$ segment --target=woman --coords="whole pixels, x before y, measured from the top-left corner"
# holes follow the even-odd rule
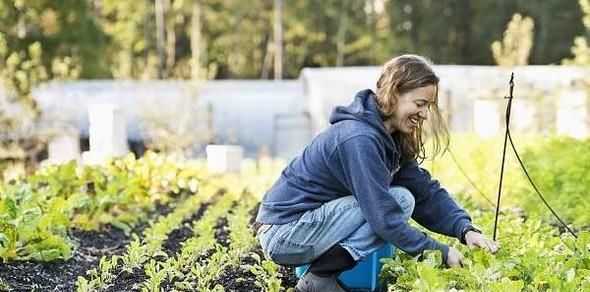
[[[448,146],[448,134],[437,105],[437,96],[439,79],[424,58],[413,55],[402,55],[385,63],[375,91],[364,90],[356,94],[353,102],[347,107],[335,107],[330,117],[330,127],[315,138],[283,171],[279,179],[264,196],[254,225],[265,255],[277,263],[284,265],[299,265],[311,263],[308,273],[299,280],[296,289],[300,291],[345,291],[336,278],[341,272],[351,268],[360,260],[388,242],[400,249],[413,255],[419,254],[426,250],[440,250],[448,267],[459,267],[463,256],[458,250],[437,241],[409,225],[407,221],[411,217],[418,223],[432,231],[459,239],[462,243],[483,248],[494,254],[500,247],[474,227],[468,214],[451,199],[445,189],[417,164],[426,158],[423,139],[425,135],[424,122],[429,119],[435,155]]]

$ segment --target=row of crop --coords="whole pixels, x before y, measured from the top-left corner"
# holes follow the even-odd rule
[[[587,198],[587,191],[590,187],[590,141],[563,137],[513,137],[520,157],[531,177],[548,202],[578,234],[577,240],[569,234],[559,234],[564,228],[555,228],[557,221],[535,192],[524,173],[512,149],[508,145],[501,201],[501,211],[497,233],[501,249],[496,256],[460,245],[455,247],[465,255],[465,262],[462,268],[445,269],[439,253],[431,252],[415,259],[400,251],[394,259],[386,259],[381,276],[382,280],[389,283],[388,291],[590,291],[590,233],[582,231],[590,228],[590,202]],[[468,135],[453,135],[451,146],[451,151],[433,161],[426,161],[423,166],[427,167],[433,176],[441,181],[471,214],[474,220],[490,238],[493,233],[495,204],[496,204],[502,154],[502,139],[495,137],[483,139]],[[438,237],[442,242],[447,242],[448,238]]]
[[[196,203],[183,203],[170,215],[163,217],[146,229],[140,238],[136,236],[128,246],[126,251],[122,256],[103,257],[98,267],[89,271],[87,277],[78,277],[77,291],[111,291],[121,275],[133,273],[145,275],[145,279],[126,289],[149,291],[224,291],[224,283],[219,280],[226,272],[239,270],[252,276],[252,283],[243,283],[253,285],[262,291],[278,291],[285,290],[281,286],[279,267],[270,261],[260,258],[256,251],[260,248],[250,226],[254,210],[260,199],[252,194],[252,190],[258,191],[264,188],[261,183],[268,184],[259,179],[254,182],[247,174],[240,176],[228,176],[214,177],[201,183],[199,193],[195,198],[206,200],[207,207],[202,215],[190,222],[191,237],[180,243],[180,250],[172,254],[163,252],[162,247],[168,233],[182,227],[180,223],[181,217],[186,218],[199,209]],[[216,240],[216,228],[229,233],[229,245]],[[228,188],[223,194],[215,190],[219,187]],[[227,226],[218,226],[218,222],[227,222]],[[234,281],[247,281],[244,277]]]
[[[147,219],[148,214],[154,212],[156,204],[166,204],[171,201],[197,191],[199,177],[203,177],[202,168],[187,163],[174,161],[164,156],[148,152],[143,158],[135,159],[132,155],[98,166],[80,166],[74,161],[61,165],[49,165],[42,168],[30,177],[0,183],[0,257],[3,261],[16,260],[38,260],[49,261],[60,258],[69,258],[74,244],[68,235],[68,230],[75,228],[90,230],[96,230],[107,224],[129,231],[134,226]]]
[[[212,253],[205,262],[212,265],[210,268],[203,264],[203,259],[214,250],[218,250],[222,248],[217,242],[214,234],[216,222],[230,210],[232,206],[238,198],[234,192],[229,191],[217,202],[208,208],[199,220],[192,222],[193,237],[185,241],[177,255],[172,255],[162,262],[153,262],[158,272],[153,276],[148,275],[148,280],[141,284],[143,291],[158,291],[161,284],[164,279],[168,280],[169,285],[180,291],[206,291],[201,287],[207,287],[213,277],[216,266],[222,266],[225,260],[216,255],[225,255],[225,253]]]
[[[229,233],[229,245],[225,246],[215,242],[215,250],[206,260],[190,263],[192,275],[197,276],[192,281],[197,280],[197,285],[187,287],[175,286],[173,291],[223,291],[229,289],[233,291],[262,291],[275,292],[287,290],[282,286],[281,275],[278,265],[271,261],[263,258],[259,255],[260,247],[257,239],[253,233],[251,227],[252,216],[256,206],[259,202],[259,198],[252,194],[247,188],[239,194],[239,198],[229,211],[225,213],[227,220],[227,229]],[[187,270],[187,266],[177,266],[176,271]]]
[[[517,214],[505,213],[501,220],[498,239],[501,244],[501,249],[495,256],[479,249],[471,249],[464,245],[456,246],[464,255],[465,259],[461,268],[445,269],[439,252],[428,252],[421,257],[415,257],[399,252],[394,259],[383,259],[384,265],[381,274],[381,280],[389,283],[389,291],[496,291],[500,292],[511,291],[590,291],[590,233],[582,232],[577,239],[568,234],[559,235],[554,228],[534,219],[524,221]],[[493,214],[489,212],[474,212],[475,220],[483,225],[485,233],[490,234],[493,223]]]
[[[160,256],[166,257],[167,256],[161,249],[162,244],[167,238],[168,234],[179,227],[183,221],[188,218],[205,203],[209,201],[218,191],[206,185],[202,185],[198,193],[190,196],[178,205],[174,211],[167,215],[159,217],[156,222],[150,221],[149,227],[144,230],[141,238],[134,234],[133,239],[127,246],[125,253],[121,256],[115,255],[109,258],[104,255],[101,259],[98,267],[90,270],[87,272],[89,279],[83,277],[79,277],[77,283],[78,291],[99,291],[107,289],[116,280],[120,273],[132,273],[137,269],[142,267],[153,258]]]

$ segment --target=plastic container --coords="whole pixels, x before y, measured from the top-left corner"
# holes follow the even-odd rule
[[[355,291],[379,291],[380,289],[378,281],[379,274],[383,264],[378,261],[382,258],[392,257],[394,250],[394,246],[387,244],[378,250],[372,253],[356,265],[353,269],[343,272],[338,278],[347,286]],[[309,265],[297,267],[295,271],[297,278],[303,276],[309,267]]]

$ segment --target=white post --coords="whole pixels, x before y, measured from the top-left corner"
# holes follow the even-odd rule
[[[117,104],[92,104],[88,106],[89,120],[90,151],[84,153],[83,156],[84,161],[90,163],[100,163],[108,158],[122,156],[129,152],[127,141],[126,121],[122,111]]]
[[[206,149],[207,161],[207,167],[208,171],[212,173],[233,172],[239,172],[241,169],[241,164],[243,156],[243,149],[241,146],[233,145],[207,145]]]
[[[489,137],[498,134],[500,129],[500,116],[498,103],[496,101],[489,99],[474,99],[474,105],[473,120],[474,130],[477,135],[481,137]]]
[[[514,98],[512,103],[511,124],[511,129],[536,134],[538,134],[538,127],[536,119],[535,121],[535,116],[538,110],[539,110],[533,101],[528,99],[518,98]]]
[[[566,90],[558,97],[557,114],[557,133],[561,135],[566,135],[578,138],[583,138],[588,137],[589,133],[588,128],[588,95],[586,91],[582,89],[575,88],[575,89]]]
[[[79,133],[66,132],[57,135],[51,138],[49,142],[48,149],[48,159],[50,163],[66,163],[72,160],[80,161],[80,137]]]

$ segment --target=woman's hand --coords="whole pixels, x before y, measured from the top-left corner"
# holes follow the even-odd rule
[[[496,242],[490,239],[484,235],[473,231],[468,231],[465,235],[465,241],[469,247],[473,247],[476,246],[484,249],[493,254],[494,254],[498,251],[499,247],[499,243]]]
[[[460,267],[462,266],[463,255],[459,251],[452,247],[449,247],[446,264],[447,264],[447,266],[451,268]]]

